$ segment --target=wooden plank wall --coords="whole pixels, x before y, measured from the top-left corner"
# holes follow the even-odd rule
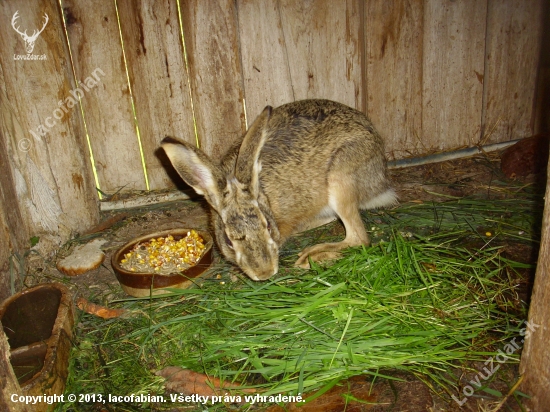
[[[187,53],[193,103],[199,144],[209,154],[220,157],[235,140],[239,138],[246,128],[243,101],[244,95],[239,54],[237,13],[235,2],[231,0],[222,0],[214,2],[207,2],[199,0],[190,0],[182,3],[182,23]],[[185,138],[180,132],[177,136]]]
[[[397,158],[440,150],[450,150],[464,146],[501,142],[529,136],[535,133],[535,114],[536,80],[542,30],[542,0],[463,0],[459,1],[415,0],[406,2],[367,1],[365,16],[366,40],[367,112],[386,140],[389,156]]]
[[[97,197],[85,137],[84,127],[77,104],[69,104],[65,101],[76,87],[67,51],[62,22],[57,3],[53,1],[28,0],[23,6],[20,2],[10,1],[0,2],[0,18],[2,30],[0,37],[0,111],[0,133],[1,145],[0,184],[2,193],[0,210],[4,211],[1,236],[0,266],[3,270],[0,287],[9,283],[9,275],[6,270],[8,258],[12,253],[24,250],[30,246],[29,237],[40,235],[40,245],[44,251],[50,251],[77,231],[98,221]],[[14,25],[29,34],[42,27],[46,14],[49,20],[43,32],[37,37],[33,53],[38,56],[45,56],[45,60],[21,60],[19,56],[27,55],[22,37],[11,28],[11,23],[17,11],[19,17]],[[2,288],[0,295],[5,296],[9,290]]]
[[[537,77],[540,73],[540,60],[543,54],[548,54],[549,50],[540,52],[544,11],[544,3],[537,0],[528,0],[524,2],[513,0],[493,0],[488,3],[487,25],[485,77],[483,124],[485,134],[494,133],[489,141],[504,141],[525,136],[538,132],[534,125],[537,106],[533,104],[536,98]],[[512,117],[509,113],[516,113]]]
[[[166,134],[196,143],[217,159],[239,138],[263,107],[306,98],[330,98],[365,111],[386,140],[389,159],[531,136],[535,133],[535,96],[542,27],[541,14],[544,0],[415,0],[392,2],[381,0],[223,0],[215,1],[141,0],[91,1],[58,0],[0,1],[0,78],[1,138],[5,153],[0,166],[4,235],[1,243],[9,246],[0,258],[3,263],[12,251],[26,246],[29,236],[48,233],[58,243],[98,220],[98,185],[103,193],[174,188],[170,167],[157,147]],[[44,13],[50,17],[47,26],[37,39],[34,54],[46,55],[46,61],[15,60],[14,55],[25,55],[23,39],[10,26],[16,10],[20,16],[17,24],[30,33],[41,25]],[[59,108],[64,116],[46,131],[37,129]]]

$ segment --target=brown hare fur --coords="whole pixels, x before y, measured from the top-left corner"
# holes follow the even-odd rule
[[[327,100],[303,100],[283,105],[274,109],[269,106],[259,115],[240,142],[217,164],[204,153],[192,145],[169,138],[163,140],[162,146],[173,165],[182,178],[200,194],[204,195],[213,210],[212,217],[216,240],[224,256],[237,265],[253,280],[265,280],[277,273],[279,248],[292,235],[339,218],[345,226],[346,236],[342,242],[317,244],[304,249],[299,255],[296,266],[309,267],[309,259],[320,261],[336,257],[343,248],[360,245],[369,245],[370,241],[360,215],[360,210],[389,206],[396,202],[396,196],[388,181],[383,140],[363,113],[342,104]]]

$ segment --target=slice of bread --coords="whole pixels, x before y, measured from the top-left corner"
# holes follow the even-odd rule
[[[76,276],[97,268],[102,264],[105,258],[105,254],[101,249],[101,247],[106,241],[102,239],[96,239],[88,243],[77,247],[76,247],[70,255],[63,259],[57,262],[57,269],[61,272],[69,276]]]

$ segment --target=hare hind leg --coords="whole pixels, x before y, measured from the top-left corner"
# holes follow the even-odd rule
[[[360,201],[357,196],[357,191],[352,182],[349,185],[334,176],[329,181],[329,205],[335,213],[341,220],[344,225],[346,233],[345,239],[340,242],[318,244],[305,249],[299,254],[300,258],[296,261],[295,266],[305,268],[309,268],[309,257],[313,261],[321,261],[334,259],[340,257],[340,250],[353,246],[366,245],[370,245],[370,240],[363,223],[359,211]]]

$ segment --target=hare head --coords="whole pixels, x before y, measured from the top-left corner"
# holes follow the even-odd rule
[[[276,222],[270,209],[268,200],[261,188],[259,177],[262,166],[259,157],[267,136],[266,126],[271,114],[271,107],[266,107],[247,132],[240,146],[232,153],[228,154],[221,165],[216,164],[203,152],[192,145],[168,137],[163,140],[162,146],[175,169],[186,183],[190,185],[199,194],[203,195],[213,210],[213,224],[217,243],[221,251],[226,258],[236,264],[253,280],[266,280],[278,271],[278,260],[280,237]]]

